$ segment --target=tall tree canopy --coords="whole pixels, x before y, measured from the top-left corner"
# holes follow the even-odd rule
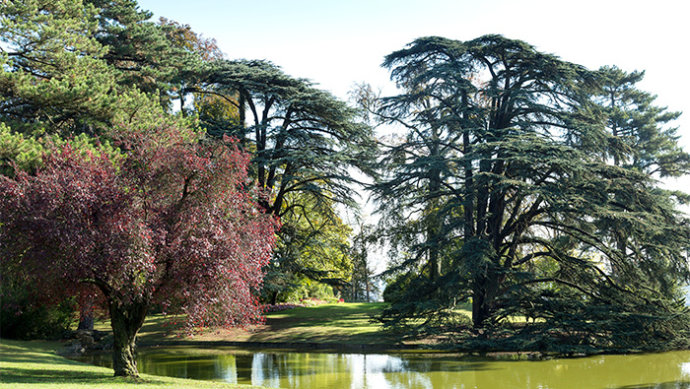
[[[595,72],[541,52],[526,43],[492,34],[464,42],[435,37],[422,38],[387,56],[383,65],[389,69],[402,94],[381,99],[373,110],[382,121],[403,127],[406,137],[390,146],[382,161],[383,177],[373,187],[384,214],[384,224],[399,241],[408,243],[410,253],[403,265],[421,268],[429,302],[394,306],[387,314],[396,319],[427,317],[431,313],[471,298],[473,327],[483,328],[513,314],[541,318],[554,327],[571,325],[574,321],[599,323],[596,309],[612,311],[611,316],[634,313],[639,321],[644,313],[672,311],[673,287],[689,277],[687,251],[690,234],[688,220],[675,207],[688,196],[659,189],[654,172],[681,174],[688,173],[687,156],[676,145],[672,130],[663,130],[659,127],[676,115],[652,106],[649,94],[639,100],[638,107],[624,107],[649,119],[644,126],[630,118],[627,127],[636,126],[636,136],[621,141],[621,131],[612,131],[618,108],[599,105],[607,87],[613,89],[612,72]],[[625,224],[626,250],[621,250],[601,229],[605,223]],[[608,328],[582,326],[579,335],[606,332]],[[649,145],[642,137],[655,138],[660,146]],[[625,281],[611,273],[612,268],[625,275]]]
[[[184,95],[180,93],[186,84],[192,80],[195,70],[202,66],[203,62],[215,58],[220,58],[221,54],[212,39],[205,39],[192,31],[190,27],[163,18],[157,23],[150,20],[153,13],[139,9],[136,0],[85,0],[85,5],[94,7],[97,11],[98,30],[94,37],[106,50],[102,58],[112,67],[118,70],[120,76],[118,82],[123,85],[136,85],[138,89],[150,95],[157,97],[160,104],[167,108],[171,108],[172,99],[178,98],[184,99]]]
[[[123,7],[105,2],[92,3],[73,0],[48,1],[42,0],[26,0],[0,3],[0,40],[2,44],[0,79],[0,119],[16,131],[31,133],[46,131],[61,134],[82,133],[97,134],[113,123],[153,121],[163,113],[157,103],[160,98],[142,93],[146,88],[145,83],[131,82],[126,69],[114,66],[121,63],[114,60],[109,52],[118,46],[105,46],[116,43],[110,38],[116,25],[121,30],[125,28],[117,20],[118,11],[125,12]],[[121,45],[135,43],[122,41]]]
[[[603,110],[606,117],[605,125],[610,136],[607,140],[608,144],[602,157],[614,165],[623,168],[647,173],[657,178],[678,177],[690,171],[690,156],[677,145],[676,127],[665,127],[671,121],[680,116],[680,112],[667,112],[665,108],[654,106],[655,96],[636,88],[636,84],[643,79],[644,72],[627,73],[614,66],[600,68],[600,89],[593,99]],[[636,244],[629,240],[630,224],[627,219],[607,219],[600,220],[600,233],[605,234],[614,241],[617,249],[624,255],[630,254],[630,245]],[[624,273],[618,272],[618,276],[624,276]],[[617,201],[628,201],[622,198]]]
[[[643,78],[645,73],[636,71],[628,73],[614,66],[600,68],[600,89],[593,100],[602,107],[606,116],[606,126],[610,134],[607,156],[612,159],[613,165],[628,167],[648,173],[658,177],[680,176],[690,171],[688,156],[677,144],[677,127],[663,127],[680,116],[680,112],[667,112],[665,108],[653,105],[656,97],[635,87]]]
[[[231,135],[235,135],[255,153],[254,163],[259,186],[273,193],[272,198],[263,205],[268,211],[282,217],[300,204],[286,204],[286,196],[291,193],[299,193],[318,202],[325,200],[353,204],[353,190],[349,184],[353,182],[347,167],[355,167],[367,171],[373,145],[371,129],[359,121],[356,111],[326,92],[316,88],[308,81],[291,77],[285,74],[276,66],[267,61],[214,61],[205,81],[206,88],[201,92],[219,94],[237,104],[240,116],[238,126],[227,130]]]
[[[265,210],[281,218],[280,248],[269,271],[277,281],[296,273],[316,279],[326,279],[336,283],[349,279],[349,275],[342,272],[351,266],[340,260],[329,260],[340,256],[326,255],[323,261],[308,260],[309,254],[325,250],[332,254],[341,251],[341,238],[334,239],[334,231],[345,231],[334,209],[335,204],[355,205],[352,172],[352,168],[371,173],[370,161],[375,150],[371,128],[360,120],[358,112],[327,92],[320,90],[307,80],[293,78],[283,73],[280,68],[268,62],[240,60],[234,61],[214,61],[201,79],[203,83],[192,88],[201,94],[218,96],[236,107],[239,116],[237,121],[225,121],[226,128],[218,125],[224,123],[214,119],[210,124],[217,136],[224,133],[238,137],[245,148],[253,153],[253,172],[259,187],[272,194],[261,203]]]

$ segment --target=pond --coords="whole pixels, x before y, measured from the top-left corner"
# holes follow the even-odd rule
[[[257,385],[279,388],[369,388],[373,389],[434,388],[538,388],[543,389],[596,388],[637,389],[690,389],[690,351],[632,355],[604,355],[581,358],[544,360],[532,361],[508,357],[501,359],[483,359],[444,354],[414,353],[369,354],[265,351],[251,351],[225,348],[211,350],[180,347],[141,349],[137,361],[141,373]],[[110,354],[89,356],[86,361],[104,366],[110,366]]]

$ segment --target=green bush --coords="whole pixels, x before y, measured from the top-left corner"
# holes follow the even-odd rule
[[[11,339],[58,339],[64,336],[75,322],[76,303],[74,298],[67,299],[56,305],[42,304],[31,292],[30,286],[19,282],[13,282],[4,277],[0,298],[0,337]]]
[[[335,302],[339,299],[334,295],[333,288],[329,285],[303,277],[294,279],[290,287],[281,293],[279,297],[280,301],[296,303],[306,299],[314,299],[323,300],[329,302]]]
[[[415,272],[406,272],[404,273],[400,273],[386,281],[386,286],[383,292],[383,296],[384,302],[391,303],[397,303],[404,302],[405,291],[409,288],[411,284],[418,276]]]

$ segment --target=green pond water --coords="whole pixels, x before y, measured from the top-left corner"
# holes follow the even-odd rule
[[[279,388],[353,388],[385,389],[390,388],[518,388],[563,389],[600,388],[633,389],[690,389],[690,351],[635,355],[604,355],[581,358],[541,360],[489,359],[470,358],[454,355],[414,353],[386,354],[287,352],[275,351],[265,352],[230,349],[203,350],[180,347],[174,348],[139,350],[138,363],[140,372],[149,374],[257,385]],[[105,366],[110,366],[110,354],[90,356],[86,361]]]

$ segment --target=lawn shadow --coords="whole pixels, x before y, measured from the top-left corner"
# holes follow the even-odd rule
[[[59,363],[59,357],[50,358],[50,359],[29,355],[19,354],[10,355],[12,354],[4,354],[0,356],[0,360],[3,362],[12,363],[22,363],[43,364],[50,365],[55,363]]]
[[[5,368],[0,371],[0,382],[9,383],[17,383],[32,384],[37,383],[72,384],[80,384],[78,385],[105,383],[112,380],[112,374],[108,374],[104,372],[78,371],[53,370],[49,369],[33,369],[11,368]]]
[[[128,384],[142,384],[159,385],[164,386],[170,384],[164,381],[148,378],[116,377],[110,372],[76,370],[38,369],[10,368],[4,368],[0,370],[0,382],[6,384],[46,384],[59,385],[89,387],[97,385]]]

